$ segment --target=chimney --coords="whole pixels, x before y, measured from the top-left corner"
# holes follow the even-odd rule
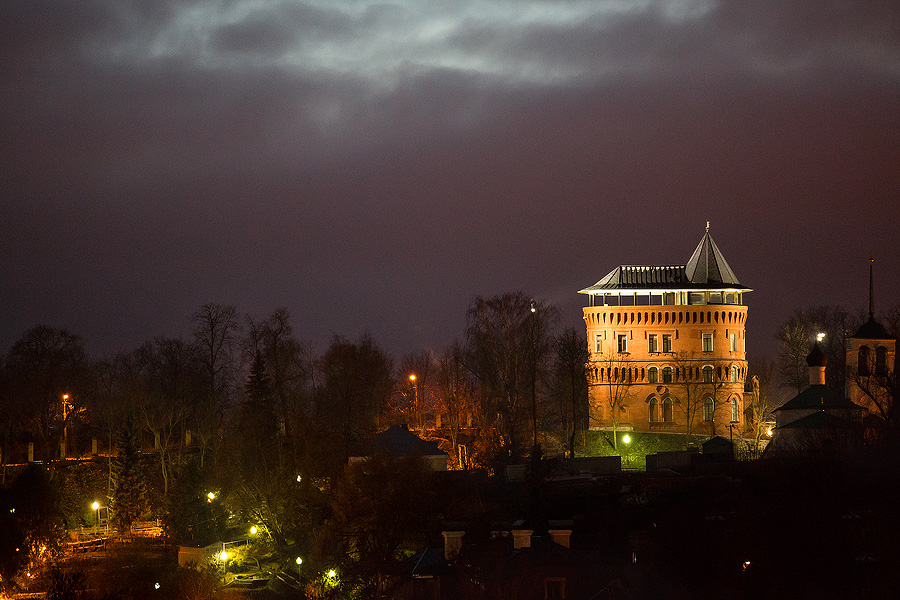
[[[827,358],[825,354],[821,349],[817,340],[806,360],[809,367],[809,379],[810,385],[825,385],[825,371],[827,363]]]
[[[514,541],[514,549],[529,548],[531,547],[531,537],[534,530],[516,529],[511,531]]]
[[[460,553],[462,546],[462,539],[464,535],[465,531],[443,531],[442,534],[444,538],[444,554],[445,560],[450,561],[454,560]]]
[[[572,531],[571,529],[550,529],[548,531],[552,542],[567,548],[570,548],[570,538]]]

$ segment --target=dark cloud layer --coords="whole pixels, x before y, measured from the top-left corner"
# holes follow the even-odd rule
[[[775,327],[796,306],[837,303],[860,311],[866,307],[868,252],[875,251],[879,307],[900,304],[898,224],[900,175],[900,10],[891,2],[531,2],[345,1],[43,2],[30,0],[0,3],[0,282],[0,347],[7,347],[34,323],[46,323],[83,333],[96,353],[131,347],[152,336],[187,334],[186,316],[204,302],[230,303],[260,317],[279,305],[288,307],[301,337],[324,347],[333,332],[353,337],[367,330],[395,353],[425,346],[439,349],[461,332],[470,298],[519,289],[560,305],[564,324],[579,324],[583,298],[575,293],[621,263],[685,262],[706,224],[742,282],[750,287],[750,351],[769,352]]]

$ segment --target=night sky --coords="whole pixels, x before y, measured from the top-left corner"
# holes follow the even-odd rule
[[[93,355],[131,349],[154,336],[189,336],[188,316],[207,301],[232,305],[261,319],[280,305],[290,310],[297,337],[323,351],[335,332],[353,339],[367,331],[393,355],[426,347],[439,351],[462,332],[471,298],[518,290],[559,306],[563,325],[581,326],[582,290],[620,264],[684,264],[711,221],[711,234],[749,293],[749,352],[774,354],[773,332],[795,307],[837,303],[855,311],[867,309],[869,252],[875,251],[877,309],[900,304],[900,2],[822,2],[806,0],[699,1],[393,0],[74,1],[3,0],[0,10],[0,347],[6,350],[29,327],[41,323],[83,334]]]

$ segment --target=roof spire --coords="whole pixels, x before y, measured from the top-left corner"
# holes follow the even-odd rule
[[[869,305],[869,313],[870,319],[874,318],[874,295],[873,272],[873,267],[874,259],[872,254],[870,251],[870,260],[869,258],[870,266]]]
[[[708,234],[710,226],[710,221],[707,220],[706,223],[706,231]]]

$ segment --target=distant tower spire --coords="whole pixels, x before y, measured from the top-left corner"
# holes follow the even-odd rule
[[[710,221],[707,220],[706,223],[706,231],[708,234],[710,226]]]
[[[873,267],[874,259],[872,253],[870,253],[870,270],[869,303],[869,311],[870,319],[874,319],[874,295],[873,272]]]

